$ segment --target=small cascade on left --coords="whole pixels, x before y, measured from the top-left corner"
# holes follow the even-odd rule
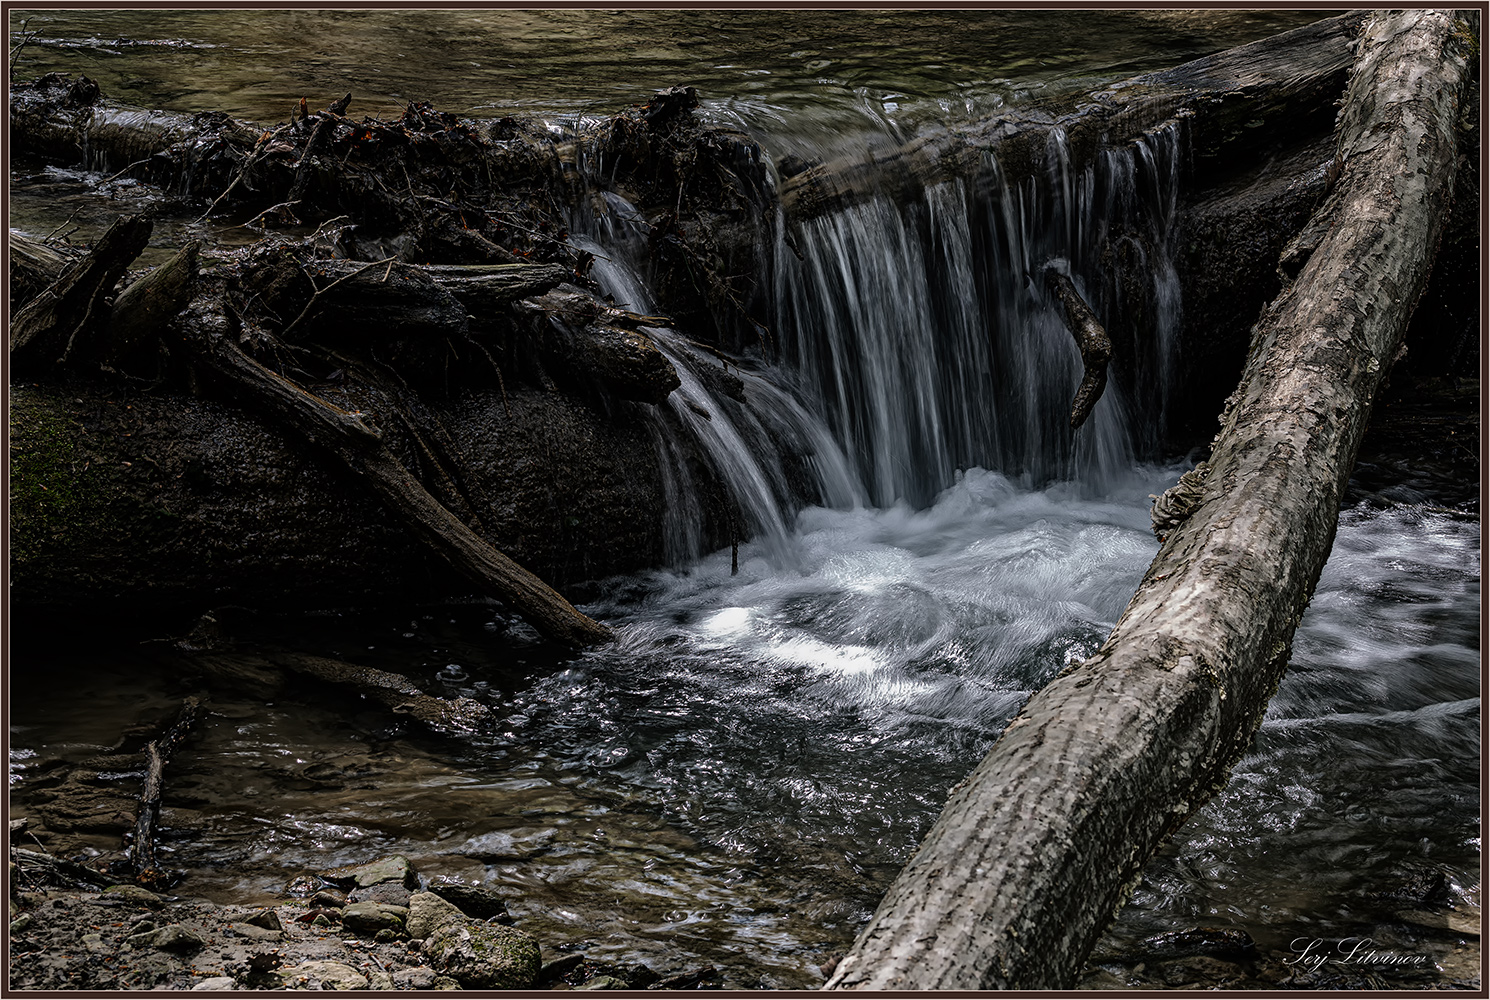
[[[792,557],[788,537],[799,508],[814,503],[833,508],[849,508],[865,504],[865,492],[826,424],[801,402],[791,373],[754,362],[721,356],[661,322],[640,327],[674,367],[681,383],[661,405],[646,410],[662,477],[666,506],[662,516],[667,561],[674,566],[687,563],[709,551],[706,489],[699,476],[713,475],[725,490],[725,530],[735,541],[754,540],[774,564],[785,565]],[[591,235],[571,235],[570,244],[595,256],[589,273],[616,307],[651,317],[660,309],[639,270],[646,251],[646,228],[638,211],[615,192],[591,191],[589,201],[576,214],[574,229]]]

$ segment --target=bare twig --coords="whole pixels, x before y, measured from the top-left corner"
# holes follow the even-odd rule
[[[341,283],[357,276],[375,266],[385,263],[389,265],[389,273],[396,257],[390,257],[370,262],[316,290],[307,304],[291,323],[280,332],[281,337],[286,336],[308,313],[322,294]],[[385,281],[388,272],[385,272]]]

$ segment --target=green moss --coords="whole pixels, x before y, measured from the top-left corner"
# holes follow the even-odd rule
[[[178,520],[163,508],[144,502],[123,489],[124,466],[118,462],[97,460],[83,444],[85,428],[57,404],[54,391],[12,387],[10,471],[10,528],[11,562],[18,590],[35,583],[44,587],[65,582],[50,580],[53,559],[74,565],[106,547],[104,542],[168,529]]]
[[[75,437],[76,430],[62,418],[35,405],[27,406],[26,420],[15,420],[18,402],[12,406],[12,438],[10,446],[10,502],[12,563],[23,564],[43,554],[59,536],[86,529],[102,505],[98,491],[100,474],[94,473],[78,450]]]

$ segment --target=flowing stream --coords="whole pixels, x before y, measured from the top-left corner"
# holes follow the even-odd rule
[[[236,901],[274,898],[293,874],[400,851],[421,870],[506,886],[521,927],[603,958],[723,968],[727,987],[815,988],[823,961],[844,949],[937,814],[948,789],[973,767],[1030,693],[1103,642],[1155,552],[1148,502],[1188,467],[1158,450],[1180,300],[1171,260],[1184,136],[1170,129],[1088,165],[1071,164],[1057,134],[1042,183],[1006,184],[991,160],[984,185],[941,184],[909,204],[878,198],[793,227],[801,261],[783,247],[771,268],[782,362],[742,361],[743,403],[710,389],[710,359],[676,329],[649,329],[684,381],[653,417],[654,442],[671,482],[668,567],[601,584],[586,612],[619,627],[619,643],[575,658],[544,644],[522,623],[482,606],[298,617],[244,615],[240,633],[409,674],[425,688],[485,699],[503,719],[496,733],[446,740],[294,693],[272,704],[216,699],[167,784],[168,864],[192,871],[180,891]],[[1031,14],[937,12],[801,16],[673,12],[672,42],[657,42],[642,12],[315,12],[153,13],[150,31],[116,11],[31,14],[26,70],[86,70],[119,99],[277,120],[302,91],[430,98],[454,110],[589,114],[675,82],[705,87],[705,113],[749,130],[775,159],[901,139],[925,125],[1171,63],[1320,16],[1219,12],[1207,24],[1177,11],[1020,21]],[[1475,888],[1479,861],[1479,525],[1473,488],[1450,494],[1411,481],[1352,491],[1329,564],[1296,639],[1294,659],[1253,746],[1226,786],[1152,863],[1107,946],[1193,925],[1239,927],[1276,952],[1301,935],[1355,935],[1390,911],[1380,893],[1423,871],[1442,871],[1459,892]],[[21,642],[12,661],[11,789],[19,798],[57,762],[97,754],[127,724],[168,711],[180,695],[124,652],[53,640]],[[1155,321],[1080,432],[1064,423],[1081,367],[1039,270],[1055,260],[1093,302],[1118,307],[1098,250],[1117,237],[1133,242]],[[576,210],[575,242],[601,257],[592,273],[620,304],[654,313],[629,205],[598,191],[600,210]],[[114,208],[86,194],[92,176],[52,170],[13,176],[15,225],[45,233],[75,206],[104,218]],[[688,438],[708,455],[743,521],[740,553],[707,552],[678,443]],[[646,38],[631,59],[585,60],[597,44]],[[86,703],[46,681],[64,670],[93,686]],[[809,456],[806,487],[784,465],[791,454]],[[920,29],[942,40],[937,60],[912,40]],[[574,97],[559,95],[564,66],[575,68]],[[421,52],[440,72],[411,77]]]

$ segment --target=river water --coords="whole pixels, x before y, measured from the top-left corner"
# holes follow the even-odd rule
[[[291,875],[400,851],[423,872],[503,885],[522,928],[609,959],[725,969],[727,986],[816,987],[823,961],[844,949],[959,781],[1032,691],[1101,644],[1158,547],[1148,528],[1148,502],[1187,466],[1157,456],[1115,384],[1078,438],[1054,438],[1073,384],[1068,335],[1012,273],[1015,261],[1059,255],[1083,282],[1106,224],[1147,227],[1157,251],[1151,295],[1173,299],[1163,251],[1172,221],[1176,136],[1072,173],[1063,201],[1013,189],[985,201],[950,185],[909,206],[874,202],[811,223],[800,270],[777,276],[781,329],[795,332],[785,371],[761,363],[742,371],[753,408],[709,396],[689,379],[657,420],[659,449],[675,434],[704,434],[753,529],[732,574],[730,552],[698,553],[680,484],[672,567],[601,584],[586,611],[621,630],[615,646],[571,658],[490,607],[414,608],[376,615],[242,616],[237,633],[406,673],[428,689],[483,698],[503,719],[496,733],[442,740],[295,690],[271,704],[216,698],[167,783],[168,863],[192,872],[180,891],[233,901],[274,898]],[[571,116],[612,111],[673,83],[698,86],[714,120],[750,130],[772,155],[833,152],[1072,87],[1088,87],[1321,17],[1293,12],[974,12],[302,11],[13,13],[35,36],[19,57],[18,72],[87,71],[113,98],[179,110],[219,109],[272,123],[300,99],[358,95],[352,113],[387,114],[416,96],[456,111]],[[1412,877],[1442,871],[1458,892],[1475,889],[1479,859],[1479,522],[1475,490],[1379,479],[1353,488],[1330,562],[1296,639],[1294,659],[1253,746],[1224,789],[1155,860],[1103,947],[1117,952],[1148,934],[1200,925],[1242,928],[1276,954],[1297,937],[1364,934],[1401,905],[1381,897]],[[95,755],[127,725],[169,712],[182,692],[124,650],[19,643],[12,686],[12,793],[20,803],[53,763]],[[20,182],[14,225],[47,231],[80,205],[106,219],[85,174],[52,170]],[[820,504],[797,510],[776,482],[757,424],[769,418],[812,440]],[[983,328],[1028,365],[1015,390],[992,381],[992,360],[953,375],[937,352],[972,351]],[[932,280],[970,267],[973,246],[1001,246],[1005,261],[956,309]],[[646,306],[645,282],[627,267],[624,235],[595,228],[614,261],[596,272],[620,300]],[[92,685],[86,705],[41,679],[65,670]],[[1141,382],[1162,396],[1166,347],[1159,336]],[[685,371],[694,363],[680,334],[655,331]],[[924,285],[897,280],[915,261],[935,258]],[[1013,238],[1012,218],[1046,220]],[[902,357],[908,330],[930,338]]]

